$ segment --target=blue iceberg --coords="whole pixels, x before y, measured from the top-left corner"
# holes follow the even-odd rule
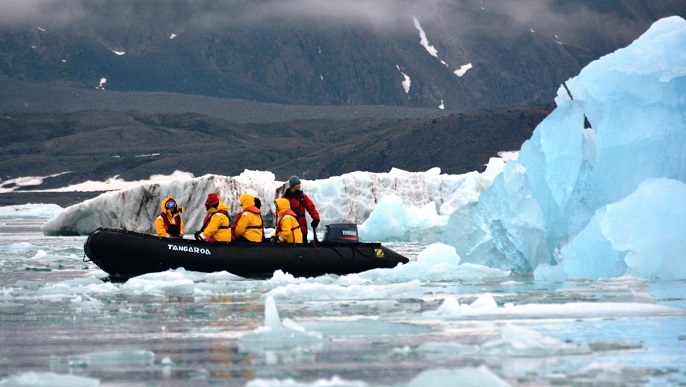
[[[686,275],[683,263],[686,256],[686,21],[679,17],[669,17],[654,23],[648,31],[627,47],[594,61],[560,87],[555,100],[557,107],[535,130],[532,138],[523,144],[517,160],[509,162],[478,201],[455,211],[449,219],[442,241],[455,247],[463,262],[471,262],[519,272],[550,273],[550,270],[534,271],[538,268],[554,268],[555,278],[573,277],[594,278],[634,275],[663,279],[684,279]]]

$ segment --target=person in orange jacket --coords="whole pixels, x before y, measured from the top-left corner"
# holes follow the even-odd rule
[[[301,180],[296,176],[291,176],[288,181],[288,188],[281,197],[289,200],[291,210],[295,213],[303,235],[303,242],[307,244],[307,231],[306,212],[309,213],[312,219],[311,226],[316,229],[320,222],[320,217],[313,202],[301,189]]]
[[[263,222],[260,209],[254,204],[256,204],[254,196],[250,194],[241,194],[239,198],[240,200],[243,212],[237,215],[233,230],[234,232],[235,241],[245,241],[259,243],[263,241],[264,237],[264,233]]]
[[[230,218],[228,214],[228,206],[220,200],[216,193],[211,193],[206,200],[205,205],[207,211],[201,231],[195,232],[195,238],[198,240],[203,240],[212,243],[216,241],[219,242],[231,242],[232,236]]]
[[[283,243],[303,243],[303,237],[300,226],[297,220],[296,215],[291,209],[289,201],[284,198],[278,198],[274,200],[277,212],[277,217],[275,231],[272,237],[272,242]]]
[[[180,215],[183,211],[183,209],[177,205],[176,200],[171,195],[162,201],[160,205],[162,212],[157,217],[155,221],[157,236],[169,238],[175,237],[176,238],[183,238],[184,233],[185,233],[183,220]]]

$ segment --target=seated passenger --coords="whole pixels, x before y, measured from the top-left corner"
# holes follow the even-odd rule
[[[204,240],[211,243],[216,241],[221,242],[231,242],[232,238],[230,219],[228,212],[228,206],[220,200],[216,193],[210,193],[205,203],[205,207],[207,211],[201,231],[195,232],[195,238],[198,240]]]
[[[237,215],[234,230],[235,241],[237,242],[241,241],[254,242],[258,243],[263,241],[264,237],[264,233],[263,222],[260,209],[255,204],[255,199],[253,195],[247,194],[240,194],[240,200],[243,212]]]
[[[182,213],[183,209],[178,206],[174,197],[170,196],[162,201],[160,205],[162,212],[157,217],[155,221],[157,236],[169,238],[173,237],[178,238],[183,238],[184,232],[184,224],[180,214]]]
[[[295,213],[291,209],[289,200],[284,198],[277,198],[275,201],[277,216],[275,231],[272,237],[272,243],[303,243],[303,235]]]

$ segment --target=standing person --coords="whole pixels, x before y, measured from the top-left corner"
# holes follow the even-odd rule
[[[296,176],[291,176],[288,181],[289,188],[284,193],[281,197],[289,200],[291,210],[295,213],[303,235],[303,242],[307,244],[307,233],[306,212],[309,213],[312,219],[311,226],[315,229],[320,222],[320,217],[313,202],[301,189],[301,180]]]
[[[272,237],[272,243],[278,242],[279,243],[303,243],[303,236],[295,213],[291,210],[289,201],[284,198],[278,198],[274,200],[277,212],[277,217],[275,231]]]
[[[264,233],[263,223],[260,210],[256,205],[254,196],[250,194],[241,194],[239,198],[240,200],[243,212],[237,215],[233,230],[235,238],[234,242],[246,241],[259,243],[263,241]]]
[[[198,240],[203,240],[211,243],[216,241],[219,242],[231,242],[232,238],[230,219],[228,212],[228,206],[220,200],[216,193],[212,193],[208,195],[205,203],[205,207],[207,211],[201,231],[195,232],[195,238]]]
[[[183,238],[184,233],[185,233],[183,220],[180,215],[184,210],[178,206],[176,200],[171,195],[162,201],[160,205],[162,212],[157,217],[155,221],[157,236],[169,238],[173,237],[178,238]]]

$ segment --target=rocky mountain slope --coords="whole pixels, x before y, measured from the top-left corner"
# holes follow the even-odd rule
[[[246,2],[215,0],[173,0],[162,2],[106,0],[100,1],[67,0],[59,2],[29,2],[20,7],[8,5],[0,15],[0,79],[25,81],[56,87],[146,92],[169,92],[293,105],[379,105],[430,108],[460,112],[491,108],[549,103],[560,84],[592,60],[628,44],[662,16],[686,15],[684,0],[569,0],[505,2],[498,0],[352,2],[327,0],[290,2],[267,0]],[[31,112],[35,104],[30,95],[14,101]],[[12,90],[3,89],[3,94],[12,96]],[[107,110],[111,106],[92,106]]]

